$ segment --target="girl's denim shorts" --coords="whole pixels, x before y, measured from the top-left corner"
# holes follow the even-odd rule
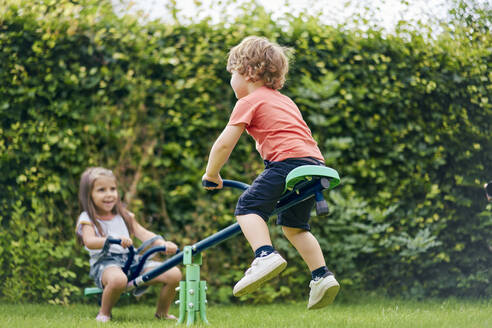
[[[102,281],[102,277],[103,273],[107,268],[112,267],[118,267],[123,268],[128,258],[128,254],[126,253],[122,254],[118,253],[110,253],[99,258],[91,267],[90,270],[90,277],[94,279],[96,286],[102,289],[103,288]],[[160,262],[147,260],[144,266],[142,271],[148,268],[156,267],[162,263]]]

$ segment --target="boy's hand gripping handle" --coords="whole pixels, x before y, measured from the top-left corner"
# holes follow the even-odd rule
[[[219,185],[211,181],[206,180],[202,180],[202,186],[205,187],[216,187]]]

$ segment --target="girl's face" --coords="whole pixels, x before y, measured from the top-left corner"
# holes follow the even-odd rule
[[[117,202],[118,194],[115,180],[110,177],[101,176],[96,179],[93,186],[91,193],[91,197],[96,209],[97,213],[102,216],[112,214],[112,211]]]
[[[243,75],[239,74],[237,71],[233,70],[232,72],[230,84],[234,91],[237,98],[237,99],[241,99],[249,94],[248,87],[248,82]]]

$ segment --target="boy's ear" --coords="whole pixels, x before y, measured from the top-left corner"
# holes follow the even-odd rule
[[[247,71],[245,75],[245,79],[248,83],[249,82],[252,80],[253,70],[251,66],[248,66],[248,67]]]

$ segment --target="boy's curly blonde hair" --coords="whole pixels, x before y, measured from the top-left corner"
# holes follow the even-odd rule
[[[263,37],[253,36],[249,36],[242,40],[241,43],[231,49],[229,55],[227,65],[227,71],[231,73],[235,71],[247,78],[250,82],[263,81],[265,86],[277,90],[283,87],[289,67],[289,62],[286,54],[291,50],[283,47],[271,42],[267,39]]]

